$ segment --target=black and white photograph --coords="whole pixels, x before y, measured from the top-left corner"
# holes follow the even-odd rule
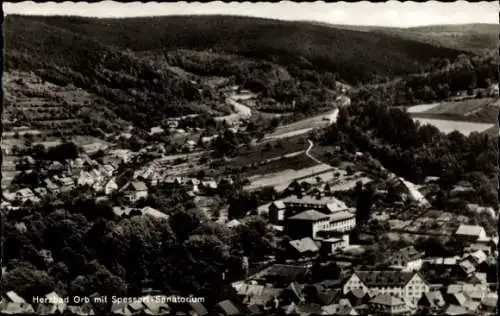
[[[0,315],[165,315],[172,316],[465,315],[497,315],[498,292],[499,136],[499,2],[290,2],[261,3],[243,2],[26,2],[3,2],[3,100],[1,150],[1,288]]]

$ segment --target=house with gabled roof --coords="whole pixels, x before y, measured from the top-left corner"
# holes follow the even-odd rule
[[[190,302],[189,305],[189,315],[192,316],[203,316],[208,315],[208,311],[207,309],[202,303],[198,302]]]
[[[446,305],[446,302],[443,297],[440,291],[431,291],[423,293],[423,294],[421,298],[418,302],[418,306],[428,308],[430,311],[435,313],[440,311],[444,309]]]
[[[39,315],[49,315],[58,313],[59,314],[63,314],[66,309],[67,305],[64,301],[62,297],[58,295],[55,291],[52,292],[45,295],[45,299],[49,302],[45,303],[39,304],[37,308],[36,313]]]
[[[216,312],[222,313],[222,315],[227,316],[231,316],[242,315],[242,311],[231,301],[229,300],[225,300],[216,304]]]
[[[44,198],[48,196],[49,193],[47,189],[43,187],[38,187],[33,190],[35,194],[37,194],[40,198]]]
[[[18,190],[15,195],[15,199],[22,202],[25,202],[35,197],[34,193],[28,188],[23,188],[19,190]]]
[[[367,292],[372,296],[375,296],[381,294],[388,294],[403,299],[408,304],[415,306],[423,293],[428,292],[430,288],[430,286],[426,280],[417,272],[408,272],[396,270],[370,271],[361,271],[357,270],[346,281],[343,286],[343,293],[345,294],[354,289],[361,289]]]
[[[317,244],[313,239],[309,237],[305,237],[305,238],[293,240],[289,242],[290,247],[293,251],[292,255],[295,257],[304,258],[306,257],[311,258],[317,256],[319,252],[319,248]]]
[[[124,185],[120,190],[120,192],[123,192],[125,196],[129,201],[133,203],[136,202],[141,199],[146,199],[148,196],[148,189],[145,183],[141,181],[131,181]]]
[[[445,315],[455,316],[462,315],[469,315],[470,312],[465,308],[461,306],[457,305],[450,305],[445,309],[444,314]]]
[[[392,253],[386,261],[389,266],[401,269],[407,271],[413,271],[420,270],[422,263],[422,259],[425,253],[418,251],[412,246],[408,246]]]
[[[14,291],[9,291],[4,294],[0,303],[0,314],[31,314],[35,312],[33,307],[31,304],[27,303],[25,299],[20,296]]]
[[[146,307],[141,300],[134,300],[127,305],[128,310],[134,314],[140,313],[144,311],[146,308]]]
[[[119,189],[117,182],[115,177],[113,177],[106,183],[104,187],[104,191],[105,195],[111,195],[111,194]]]
[[[405,302],[401,298],[388,294],[379,294],[370,301],[370,305],[373,311],[377,313],[381,313],[385,315],[410,315],[410,310]]]
[[[56,195],[60,193],[60,189],[58,185],[49,179],[45,179],[44,182],[45,186],[49,192],[53,195]]]
[[[476,270],[474,264],[469,260],[468,259],[461,261],[459,264],[460,269],[463,271],[466,276],[472,276],[472,275],[475,271]]]
[[[482,226],[478,225],[469,225],[461,224],[455,233],[456,236],[462,239],[465,239],[471,241],[478,241],[482,240],[487,241],[488,239],[485,229]]]
[[[277,224],[278,224],[282,223],[285,219],[285,215],[286,207],[284,202],[282,201],[274,201],[269,205],[268,210],[268,214],[270,223]]]
[[[63,192],[69,192],[75,188],[75,184],[73,180],[69,177],[64,177],[59,180],[59,181],[61,185],[60,187],[60,191]]]

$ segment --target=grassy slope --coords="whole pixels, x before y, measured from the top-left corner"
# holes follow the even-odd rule
[[[49,24],[72,32],[90,37],[101,43],[105,43],[135,51],[187,48],[197,50],[211,49],[215,52],[233,53],[280,62],[287,65],[291,63],[299,65],[310,63],[317,68],[325,69],[339,73],[341,78],[350,83],[366,81],[377,75],[386,76],[418,71],[419,66],[426,63],[431,57],[444,57],[453,58],[461,52],[430,45],[379,33],[371,33],[336,29],[304,22],[289,22],[265,19],[228,16],[188,16],[122,19],[105,19],[99,20],[88,18],[56,17],[30,17],[8,16],[6,22],[7,29],[14,24],[39,22]]]

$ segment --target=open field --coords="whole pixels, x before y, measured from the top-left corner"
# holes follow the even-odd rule
[[[482,98],[480,99],[472,99],[460,101],[450,102],[443,102],[436,105],[425,111],[421,111],[429,114],[444,114],[453,115],[466,116],[470,113],[476,110],[494,103],[497,100],[493,98]]]
[[[458,131],[462,133],[466,136],[473,132],[485,132],[489,134],[493,134],[497,133],[495,127],[498,115],[498,101],[493,98],[483,98],[479,99],[471,99],[460,101],[452,101],[432,104],[418,105],[407,108],[408,113],[412,115],[413,119],[423,125],[428,124],[435,126],[444,133],[449,133],[454,131]]]
[[[439,105],[439,103],[434,103],[430,104],[425,104],[412,106],[407,108],[407,112],[411,114],[415,113],[419,113],[426,112],[430,110]]]
[[[317,165],[310,167],[299,169],[289,169],[282,171],[277,172],[264,175],[257,175],[249,178],[251,184],[245,187],[245,190],[251,191],[260,188],[269,186],[273,186],[276,190],[280,191],[285,189],[290,183],[297,179],[298,180],[320,174],[328,171],[332,169],[332,167],[328,165],[324,164],[317,164]]]
[[[279,127],[271,134],[266,136],[264,140],[278,139],[282,139],[299,135],[305,134],[311,131],[315,128],[322,128],[327,127],[330,123],[330,117],[338,110],[332,110],[325,113],[309,118],[285,125]]]
[[[264,164],[250,168],[244,168],[240,174],[244,177],[249,177],[260,176],[288,170],[299,170],[305,168],[313,167],[318,165],[318,164],[303,154],[303,152],[296,153],[290,154],[283,158],[274,160]]]
[[[285,143],[274,143],[260,144],[244,152],[239,153],[239,156],[226,163],[226,167],[231,168],[238,168],[250,166],[289,155],[293,155],[304,152],[308,148],[308,144],[302,137],[290,139]],[[270,145],[272,147],[266,147]]]
[[[481,133],[495,127],[495,124],[479,123],[466,122],[462,121],[446,120],[423,118],[417,117],[413,119],[417,121],[422,125],[430,124],[434,126],[444,133],[448,134],[454,131],[458,131],[466,136],[474,132],[478,132]]]

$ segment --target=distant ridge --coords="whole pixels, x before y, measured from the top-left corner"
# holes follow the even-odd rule
[[[310,23],[332,28],[356,31],[365,32],[380,33],[406,39],[441,47],[456,49],[473,53],[480,54],[496,50],[498,46],[498,35],[500,32],[500,25],[496,24],[479,23],[446,25],[433,25],[413,27],[394,27],[372,26],[343,25],[320,22],[309,21]]]
[[[314,68],[338,73],[342,79],[351,84],[370,81],[375,78],[417,72],[433,58],[440,57],[453,59],[464,51],[446,48],[382,32],[362,32],[358,30],[337,29],[307,22],[297,22],[235,16],[214,15],[154,17],[103,19],[81,17],[45,16],[13,16],[6,16],[6,42],[11,48],[18,45],[10,39],[23,40],[22,36],[9,31],[16,29],[16,25],[31,23],[41,23],[83,35],[105,45],[136,51],[169,50],[177,49],[210,50],[214,52],[237,54],[252,58],[264,59],[288,66],[294,64],[302,67],[308,63]]]

